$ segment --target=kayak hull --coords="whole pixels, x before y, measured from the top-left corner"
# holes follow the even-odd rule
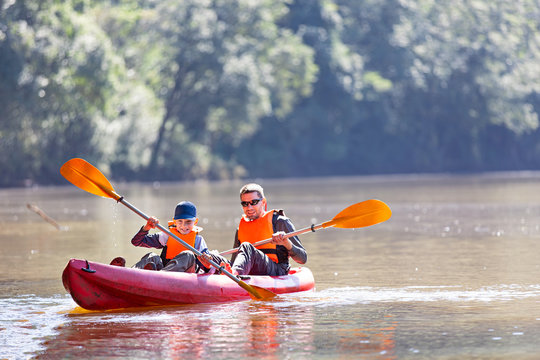
[[[78,305],[89,310],[107,310],[124,308],[169,305],[230,302],[250,299],[250,294],[226,275],[193,274],[177,272],[155,271],[121,267],[77,259],[70,259],[62,274],[63,285]],[[283,294],[313,290],[315,285],[312,273],[307,267],[293,268],[286,276],[250,276],[243,281],[248,285],[261,287],[277,294]]]

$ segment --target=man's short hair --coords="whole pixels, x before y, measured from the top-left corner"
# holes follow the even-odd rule
[[[258,184],[254,183],[250,183],[245,185],[240,189],[240,197],[244,194],[253,192],[257,192],[260,197],[263,198],[265,197],[263,187]]]

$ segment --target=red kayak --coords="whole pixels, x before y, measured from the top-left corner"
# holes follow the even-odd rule
[[[62,277],[64,286],[78,305],[89,310],[104,310],[135,307],[204,303],[214,303],[238,301],[250,299],[249,293],[225,275],[194,274],[177,272],[158,271],[135,269],[109,265],[77,259],[71,259],[64,270]],[[292,268],[287,276],[249,276],[243,281],[252,286],[258,286],[278,294],[291,293],[312,290],[315,284],[312,272],[306,267]]]

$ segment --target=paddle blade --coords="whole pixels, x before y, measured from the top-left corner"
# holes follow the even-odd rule
[[[122,197],[115,193],[113,187],[105,176],[95,167],[83,159],[78,158],[74,158],[69,160],[61,167],[60,172],[66,179],[76,186],[90,193],[100,196],[118,200]]]
[[[330,221],[324,224],[324,227],[331,226],[339,228],[358,228],[365,227],[381,223],[389,219],[392,213],[387,204],[379,200],[372,199],[365,201],[350,206],[340,212]]]
[[[250,295],[251,298],[255,300],[269,300],[277,296],[278,295],[269,290],[256,286],[246,284],[244,281],[238,281],[238,285],[245,289]]]

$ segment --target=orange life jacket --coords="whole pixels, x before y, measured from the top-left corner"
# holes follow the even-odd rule
[[[238,231],[238,238],[240,242],[247,242],[254,243],[258,241],[271,238],[273,234],[273,226],[272,221],[275,210],[270,210],[257,219],[249,221],[244,216],[240,221]],[[279,263],[277,255],[276,245],[272,243],[268,243],[263,245],[257,246],[257,248],[267,255],[272,261]]]
[[[169,236],[167,241],[165,258],[170,260],[182,252],[186,250],[190,250],[177,240],[173,237]],[[194,227],[194,230],[187,234],[181,234],[176,228],[175,221],[169,221],[168,225],[169,231],[180,238],[193,247],[195,247],[195,241],[198,234],[198,227]]]

